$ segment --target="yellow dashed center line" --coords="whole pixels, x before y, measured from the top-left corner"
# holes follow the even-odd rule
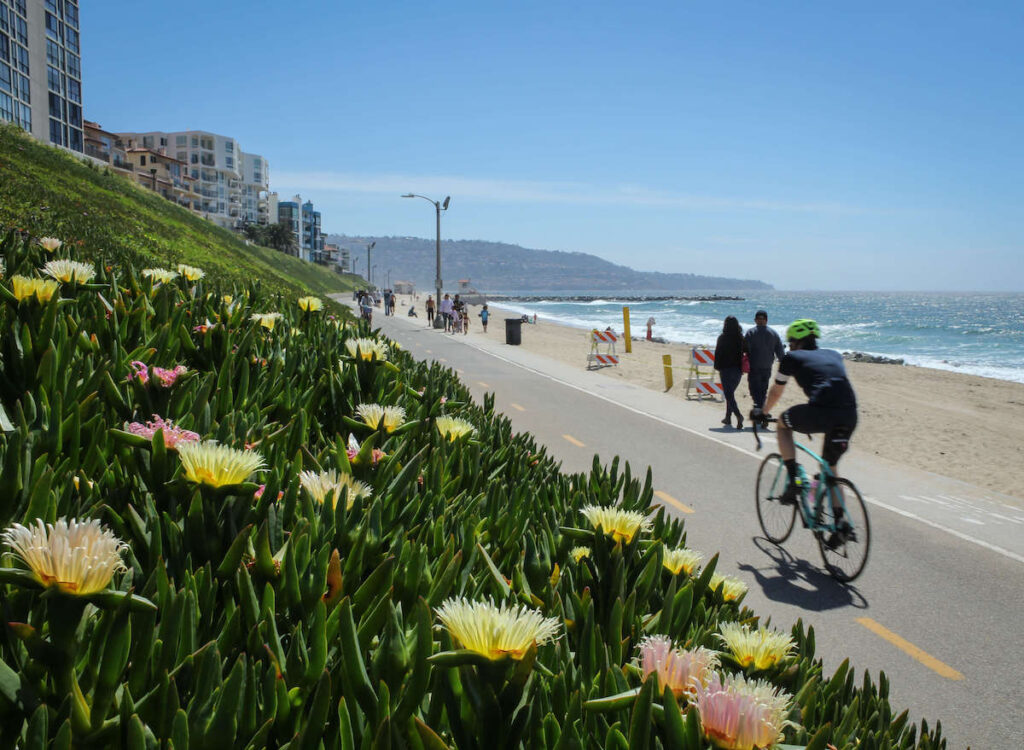
[[[525,412],[525,408],[520,405],[516,403],[512,402],[510,406],[518,411],[523,412]]]
[[[883,626],[871,618],[865,617],[859,617],[856,621],[874,633],[890,643],[941,676],[951,680],[964,680],[964,675]]]
[[[654,495],[684,513],[690,514],[695,513],[693,509],[661,490],[655,490]]]
[[[563,438],[567,441],[579,447],[585,447],[584,443],[580,441],[572,436],[567,434],[563,434]]]
[[[491,387],[486,383],[481,381],[478,381],[478,385],[486,389]]]

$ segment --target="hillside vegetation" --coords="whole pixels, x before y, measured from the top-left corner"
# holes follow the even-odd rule
[[[81,248],[80,257],[130,260],[142,265],[163,265],[173,269],[178,262],[202,267],[214,281],[260,281],[268,290],[290,295],[309,292],[324,295],[353,289],[359,278],[338,274],[271,249],[249,245],[233,234],[104,168],[91,165],[62,151],[37,143],[14,126],[0,124],[0,230],[19,229],[34,237],[53,236]]]
[[[771,285],[757,280],[678,273],[639,271],[587,253],[529,249],[514,244],[476,240],[445,240],[441,246],[443,276],[446,290],[454,290],[458,279],[469,278],[480,292],[581,291],[642,293],[646,292],[717,291],[772,289]],[[365,248],[371,241],[376,243],[372,253],[372,263],[378,267],[376,277],[383,279],[388,269],[392,269],[392,279],[411,280],[424,289],[432,288],[435,273],[436,240],[411,237],[354,237],[331,234],[330,241],[351,249],[354,257],[365,265]]]

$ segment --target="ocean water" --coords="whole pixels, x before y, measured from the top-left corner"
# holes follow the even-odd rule
[[[684,300],[628,301],[587,291],[569,290],[534,301],[494,301],[501,307],[583,329],[610,326],[621,331],[623,305],[630,306],[632,335],[645,335],[647,318],[655,318],[654,335],[676,342],[713,346],[727,315],[736,315],[745,331],[759,308],[769,312],[769,324],[783,336],[787,325],[795,318],[814,318],[823,329],[822,347],[904,359],[908,364],[1024,383],[1024,293],[899,293],[849,292],[755,292],[730,294],[746,297],[743,301],[690,301]],[[595,296],[593,301],[577,302],[564,299],[568,296]],[[714,293],[686,291],[671,296],[708,296]],[[649,296],[669,296],[664,292],[652,292]],[[645,296],[641,291],[629,296]],[[537,293],[522,293],[536,298]]]

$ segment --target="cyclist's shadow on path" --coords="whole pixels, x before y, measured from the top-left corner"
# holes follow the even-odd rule
[[[836,581],[824,569],[805,560],[793,557],[789,552],[761,537],[753,537],[753,543],[770,559],[773,565],[759,567],[744,563],[738,563],[738,568],[753,575],[766,597],[771,600],[790,604],[808,611],[825,611],[846,607],[866,609],[869,603],[855,586]]]

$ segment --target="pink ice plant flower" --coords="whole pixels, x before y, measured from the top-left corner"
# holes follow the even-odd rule
[[[783,728],[793,724],[786,719],[793,699],[790,695],[762,680],[748,680],[738,675],[722,678],[715,672],[706,685],[695,684],[696,695],[694,703],[699,713],[704,734],[718,748],[725,750],[752,750],[772,747],[783,739]]]
[[[187,372],[188,368],[182,365],[179,365],[172,369],[167,369],[154,366],[152,369],[152,374],[157,384],[164,388],[169,388],[173,386],[179,377]],[[144,362],[138,361],[131,361],[130,366],[135,368],[135,372],[129,374],[129,381],[134,377],[142,384],[148,384],[150,379],[150,369]]]
[[[660,688],[669,687],[677,697],[686,694],[689,698],[694,694],[697,684],[705,685],[719,662],[717,653],[705,648],[686,650],[674,647],[671,639],[663,635],[645,637],[639,644],[640,657],[640,665],[645,681],[652,674],[657,673]]]
[[[127,427],[128,432],[151,440],[158,430],[163,430],[164,443],[167,448],[173,449],[180,443],[200,441],[200,437],[198,433],[175,426],[172,420],[166,420],[155,414],[154,419],[145,423],[137,422],[130,423]]]

